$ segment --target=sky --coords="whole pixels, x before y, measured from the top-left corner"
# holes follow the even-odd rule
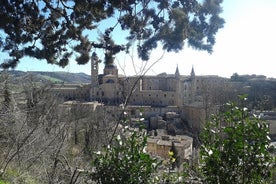
[[[216,43],[213,49],[213,53],[209,54],[204,51],[197,51],[185,46],[183,50],[177,53],[172,52],[168,53],[164,53],[160,47],[152,52],[150,61],[141,61],[136,57],[122,53],[116,56],[115,62],[119,69],[119,73],[126,75],[130,75],[141,74],[142,69],[147,68],[147,75],[154,75],[165,72],[169,74],[174,74],[177,66],[181,75],[189,75],[193,66],[196,75],[216,75],[230,78],[234,73],[238,73],[239,75],[250,74],[264,75],[268,77],[276,78],[276,18],[276,0],[224,0],[222,6],[224,11],[221,15],[225,21],[224,28],[220,29],[216,36]],[[78,65],[72,60],[67,67],[63,68],[53,65],[46,64],[46,61],[40,61],[29,58],[25,58],[18,66],[15,70],[32,71],[51,71],[82,72],[90,75],[90,64],[82,65]],[[100,72],[102,71],[103,63],[100,66]],[[100,59],[104,55],[99,55]]]

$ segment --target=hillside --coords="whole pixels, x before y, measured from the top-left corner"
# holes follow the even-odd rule
[[[59,72],[50,72],[32,71],[26,72],[14,70],[10,70],[12,71],[8,71],[10,78],[13,82],[19,81],[25,78],[32,78],[33,81],[42,82],[62,83],[72,83],[76,84],[83,83],[90,83],[90,75],[88,75],[84,73],[79,73]]]

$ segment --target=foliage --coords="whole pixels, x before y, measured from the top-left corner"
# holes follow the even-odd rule
[[[266,76],[252,74],[254,75],[239,75],[235,72],[231,77],[231,82],[233,82],[237,85],[236,92],[237,90],[240,94],[244,94],[244,93],[248,94],[248,101],[250,102],[248,106],[253,109],[269,111],[274,109],[276,106],[276,81],[272,79],[266,78]]]
[[[40,59],[46,59],[49,64],[56,64],[63,67],[67,65],[71,56],[77,56],[76,60],[78,64],[84,64],[89,61],[92,50],[101,49],[105,50],[105,64],[112,64],[114,59],[113,56],[123,50],[128,51],[128,48],[135,43],[138,43],[138,55],[144,60],[148,60],[150,51],[156,48],[159,42],[166,51],[178,51],[182,49],[185,41],[191,46],[196,49],[212,52],[212,48],[215,43],[215,35],[219,29],[223,27],[224,21],[219,15],[222,10],[221,6],[222,0],[206,0],[202,1],[196,0],[184,0],[180,1],[176,0],[164,1],[157,0],[137,1],[124,1],[100,0],[96,1],[62,0],[53,1],[43,0],[32,1],[28,0],[14,1],[2,0],[0,4],[1,11],[0,14],[1,19],[0,26],[0,45],[1,51],[9,53],[5,57],[4,61],[1,65],[2,68],[14,68],[20,62],[21,58],[28,56]],[[116,42],[112,39],[117,35],[125,35],[125,39],[122,39]]]
[[[202,165],[202,171],[205,176],[208,183],[265,183],[270,174],[270,169],[272,160],[268,150],[270,141],[268,125],[257,117],[250,113],[244,105],[246,99],[243,95],[241,105],[237,106],[233,103],[225,105],[225,111],[215,116],[207,123],[206,127],[203,131],[201,137],[202,145],[200,150]]]
[[[169,154],[171,164],[171,168],[174,170],[177,166],[178,169],[180,165],[180,158],[178,154],[178,152],[175,146],[175,144],[173,141],[172,144]]]
[[[137,130],[126,128],[125,130],[127,135],[125,137],[117,136],[117,139],[114,140],[114,146],[109,146],[102,151],[104,152],[96,152],[96,157],[93,164],[95,171],[92,175],[92,179],[99,183],[105,184],[112,183],[133,184],[144,183],[148,183],[151,176],[156,170],[158,164],[156,159],[151,158],[149,154],[145,150],[147,139],[146,132],[141,129]]]
[[[8,183],[0,179],[0,184],[8,184]]]
[[[46,180],[49,183],[58,183],[62,181],[67,182],[70,178],[72,170],[65,157],[67,149],[68,132],[70,128],[70,124],[67,120],[68,116],[64,114],[58,109],[59,101],[53,93],[50,93],[47,85],[43,86],[38,86],[30,80],[25,79],[27,82],[21,82],[21,85],[24,86],[24,92],[13,97],[14,108],[1,112],[0,127],[0,137],[1,141],[0,148],[0,177],[11,183],[45,183]],[[25,103],[18,103],[19,99],[23,99]],[[1,104],[0,109],[2,109],[3,104]]]
[[[198,167],[193,167],[189,164],[187,163],[183,163],[182,168],[180,171],[175,170],[171,171],[169,167],[169,172],[165,171],[167,170],[160,170],[159,171],[157,175],[156,173],[154,177],[152,177],[151,182],[153,184],[172,184],[170,183],[179,184],[201,184],[203,183],[202,176],[198,169]],[[166,169],[168,167],[164,168]]]
[[[35,179],[27,170],[24,170],[20,168],[11,168],[13,169],[8,169],[5,174],[3,178],[4,180],[2,182],[4,183],[1,183],[1,179],[0,180],[0,184],[11,184],[15,183],[26,184],[35,184],[42,183]]]

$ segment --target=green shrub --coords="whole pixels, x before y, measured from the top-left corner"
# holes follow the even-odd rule
[[[238,106],[232,103],[226,105],[225,111],[213,117],[210,122],[209,121],[201,136],[202,145],[200,150],[202,165],[202,170],[208,183],[222,183],[226,184],[239,183],[266,183],[266,182],[270,176],[270,172],[272,163],[272,158],[268,150],[270,141],[269,134],[269,129],[267,123],[250,113],[244,105],[246,98],[242,96],[242,105]]]
[[[133,129],[125,128],[122,135],[118,134],[116,139],[114,139],[114,145],[106,147],[103,151],[95,153],[96,157],[93,164],[95,170],[91,176],[94,181],[101,184],[117,183],[124,184],[138,184],[142,183],[145,184],[149,183],[149,181],[152,175],[156,170],[158,164],[156,159],[151,158],[149,154],[145,150],[147,141],[147,137],[146,132],[141,129]]]

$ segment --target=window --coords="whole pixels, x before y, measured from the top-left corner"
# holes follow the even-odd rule
[[[114,83],[114,80],[110,79],[109,79],[105,82],[108,83]]]
[[[102,91],[101,95],[104,96],[104,92]]]

